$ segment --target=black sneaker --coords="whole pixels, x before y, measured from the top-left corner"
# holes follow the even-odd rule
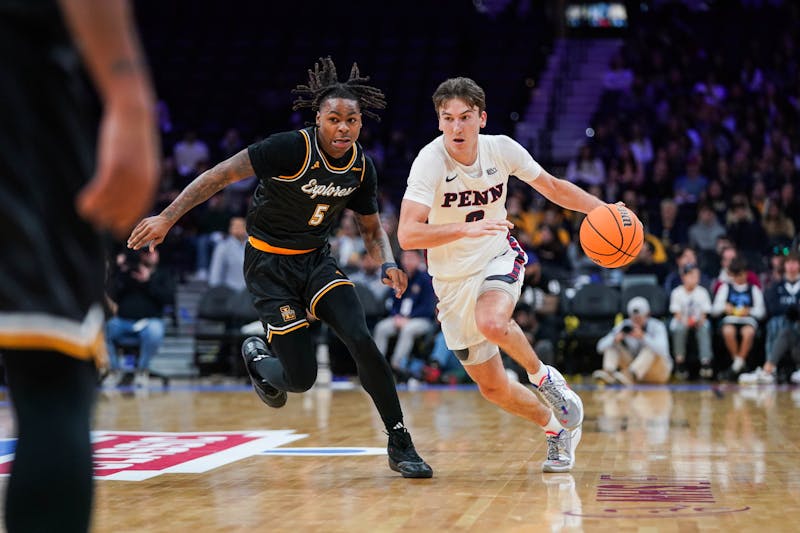
[[[266,357],[273,357],[264,341],[260,337],[253,336],[248,338],[243,342],[241,352],[244,359],[244,365],[254,389],[261,400],[270,407],[277,408],[284,406],[287,400],[287,393],[276,388],[271,385],[266,381],[257,376],[257,374],[251,367],[252,364]]]
[[[417,454],[410,435],[406,428],[402,427],[388,432],[388,447],[387,447],[389,466],[393,470],[400,473],[405,478],[431,478],[433,474],[432,468]]]
[[[701,379],[708,380],[712,379],[714,375],[713,369],[710,363],[702,363],[699,371],[699,375]]]

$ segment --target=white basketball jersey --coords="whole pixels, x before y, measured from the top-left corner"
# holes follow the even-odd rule
[[[404,198],[430,207],[428,224],[443,224],[479,220],[484,218],[503,219],[507,217],[505,205],[509,175],[514,175],[526,182],[531,183],[540,175],[541,167],[521,145],[509,137],[502,135],[479,135],[477,164],[469,169],[455,161],[446,151],[443,136],[439,136],[421,150],[412,165]],[[509,234],[499,234],[477,238],[464,238],[428,250],[429,273],[435,278],[446,280],[461,278],[481,271],[490,260],[509,249]]]

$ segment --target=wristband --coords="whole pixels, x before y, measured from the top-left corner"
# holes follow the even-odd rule
[[[399,269],[398,265],[396,263],[392,262],[386,262],[381,265],[381,279],[385,279],[390,277],[387,274],[388,270],[393,269]]]

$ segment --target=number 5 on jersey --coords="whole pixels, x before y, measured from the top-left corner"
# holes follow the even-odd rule
[[[330,206],[329,204],[317,204],[314,212],[311,218],[309,219],[308,224],[312,226],[317,226],[322,223],[326,212]]]

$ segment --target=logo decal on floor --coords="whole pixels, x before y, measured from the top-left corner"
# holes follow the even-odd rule
[[[247,457],[255,456],[266,450],[292,443],[308,436],[303,434],[297,434],[292,430],[268,431],[164,433],[154,432],[93,431],[95,479],[124,481],[142,481],[162,474],[175,473],[202,473]],[[16,439],[8,439],[0,442],[0,475],[9,475]]]

